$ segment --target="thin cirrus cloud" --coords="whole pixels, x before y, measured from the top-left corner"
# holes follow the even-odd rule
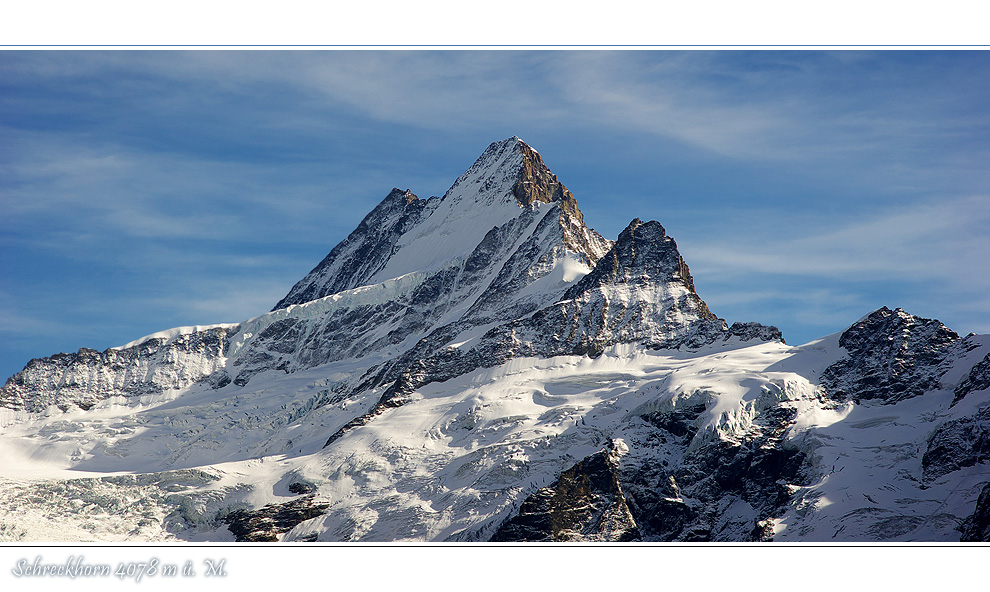
[[[990,129],[988,83],[980,81],[979,72],[988,70],[986,55],[947,55],[936,52],[907,52],[903,55],[851,52],[695,52],[634,56],[606,52],[564,56],[554,74],[562,99],[571,103],[586,117],[609,129],[633,130],[678,141],[687,146],[735,161],[762,163],[831,176],[830,182],[884,184],[886,192],[913,192],[935,180],[951,187],[961,180],[990,179],[983,163],[990,154],[985,138]]]
[[[990,196],[969,196],[901,206],[867,220],[846,220],[834,227],[820,228],[812,234],[743,239],[746,247],[740,248],[740,237],[714,237],[690,241],[690,258],[698,285],[715,287],[705,296],[714,309],[738,316],[748,311],[788,328],[800,343],[816,337],[815,328],[837,330],[879,306],[899,307],[920,315],[938,318],[961,333],[990,331],[990,303],[985,296],[990,290],[990,274],[985,256],[990,250],[990,237],[982,230],[990,227]]]
[[[753,157],[753,141],[759,141],[787,125],[781,114],[766,109],[764,105],[734,101],[732,96],[715,91],[710,82],[696,80],[688,74],[695,68],[709,68],[708,60],[702,57],[676,54],[655,59],[637,54],[631,60],[620,54],[591,52],[587,54],[563,56],[558,68],[553,69],[552,75],[561,97],[585,116],[603,126],[645,132],[674,139],[722,156],[737,157]]]
[[[114,317],[120,320],[108,338],[123,343],[168,326],[226,322],[259,315],[325,255],[395,185],[424,195],[441,194],[489,142],[517,134],[534,145],[577,196],[590,224],[613,237],[631,217],[657,218],[675,235],[701,292],[717,314],[779,325],[799,341],[841,328],[880,304],[917,308],[960,330],[980,330],[990,279],[980,255],[989,251],[986,187],[990,185],[990,66],[985,52],[350,51],[56,52],[0,53],[0,193],[5,215],[0,223],[5,293],[0,319],[35,356],[92,344],[52,339],[87,318],[94,324],[72,335],[94,335]],[[8,374],[24,364],[27,349],[2,353]],[[73,296],[91,303],[65,305]]]
[[[910,204],[870,220],[849,222],[842,227],[827,229],[809,236],[798,236],[756,244],[744,251],[725,243],[700,245],[693,250],[695,259],[704,263],[711,272],[736,274],[771,273],[825,277],[902,277],[914,280],[934,280],[942,282],[969,282],[974,279],[971,272],[982,267],[984,254],[990,252],[990,237],[981,230],[990,227],[990,197],[973,196],[941,200],[933,203]],[[983,287],[990,288],[990,276],[977,275]]]
[[[294,166],[216,161],[179,154],[157,154],[118,143],[87,144],[69,134],[28,134],[13,131],[6,136],[16,137],[21,150],[4,164],[5,177],[4,202],[7,213],[8,237],[16,235],[39,246],[63,246],[52,242],[50,235],[27,231],[24,222],[50,229],[65,228],[64,238],[75,232],[80,239],[102,236],[108,239],[124,236],[159,239],[199,237],[205,240],[238,239],[249,233],[254,240],[270,240],[264,228],[283,228],[279,241],[299,240],[301,228],[297,227],[306,214],[324,214],[342,202],[358,188],[351,182],[328,187],[306,174],[293,178]],[[371,172],[365,180],[370,186],[377,175]],[[376,185],[385,186],[385,179],[380,179]]]

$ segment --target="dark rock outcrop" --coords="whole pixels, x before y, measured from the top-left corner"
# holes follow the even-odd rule
[[[397,379],[383,394],[378,401],[368,412],[361,415],[348,422],[331,435],[323,446],[324,448],[330,445],[352,429],[365,425],[375,418],[388,410],[399,407],[406,403],[414,390],[414,385],[420,381],[408,374],[404,374]]]
[[[954,398],[952,402],[953,407],[971,392],[982,391],[990,388],[990,352],[982,360],[973,367],[962,382],[960,382],[954,390]]]
[[[927,482],[962,468],[973,466],[977,464],[990,462],[990,407],[983,407],[977,414],[944,423],[935,430],[929,438],[927,448],[922,458],[923,475]]]
[[[641,441],[632,443],[620,475],[631,511],[645,541],[688,541],[767,540],[772,537],[768,522],[784,511],[791,499],[789,485],[802,483],[805,479],[804,468],[808,459],[802,451],[784,446],[783,435],[793,420],[794,411],[786,406],[773,406],[758,413],[750,430],[742,438],[730,439],[696,432],[694,420],[706,407],[702,404],[689,405],[666,412],[654,412],[640,417],[656,431]],[[657,463],[650,449],[660,445],[671,462]]]
[[[792,499],[790,485],[805,483],[806,453],[783,445],[783,435],[793,419],[793,411],[785,407],[772,407],[759,414],[752,429],[739,442],[709,435],[703,444],[690,446],[696,435],[691,421],[705,408],[688,406],[674,413],[641,416],[655,429],[642,440],[632,442],[628,452],[621,456],[602,450],[563,472],[557,482],[530,495],[514,516],[502,523],[491,541],[626,540],[695,542],[718,541],[772,541],[772,519],[785,511]],[[606,507],[623,519],[607,522],[598,518]],[[590,484],[582,490],[576,483]]]
[[[694,507],[685,501],[673,475],[668,475],[665,481],[662,475],[663,470],[645,470],[627,477],[627,502],[644,540],[669,541],[680,540],[687,527],[696,522],[699,516],[698,508]],[[644,481],[658,474],[655,486]],[[692,540],[698,540],[693,536],[688,538]]]
[[[613,450],[603,450],[584,459],[562,473],[556,482],[535,492],[523,502],[517,515],[505,521],[491,538],[492,542],[531,541],[634,541],[639,539],[639,532],[627,506],[617,474],[617,458]]]
[[[959,540],[962,542],[990,542],[990,483],[986,483],[980,494],[973,514],[964,520],[960,528],[962,535]]]
[[[288,490],[292,493],[300,495],[315,493],[317,489],[316,485],[306,482],[300,481],[296,481],[288,484]]]
[[[278,540],[278,536],[287,532],[302,522],[322,515],[330,505],[314,503],[315,495],[310,494],[282,504],[269,504],[257,510],[236,510],[223,517],[222,521],[228,524],[228,529],[234,534],[236,542],[272,542]]]
[[[898,309],[892,311],[885,307],[872,313],[843,332],[838,344],[848,352],[847,356],[825,369],[821,376],[821,384],[830,398],[837,401],[878,399],[890,403],[921,395],[930,390],[940,388],[939,379],[945,371],[943,365],[960,337],[937,320],[920,318]]]
[[[301,304],[362,285],[388,262],[398,240],[406,231],[420,221],[427,201],[420,199],[410,191],[393,188],[391,192],[363,219],[352,233],[340,243],[308,274],[301,280],[273,307],[273,311],[295,304]]]

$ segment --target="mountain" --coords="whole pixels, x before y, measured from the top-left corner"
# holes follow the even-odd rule
[[[883,307],[841,332],[800,346],[789,346],[774,326],[722,321],[704,303],[678,247],[659,222],[634,219],[612,242],[588,227],[573,195],[524,141],[514,138],[491,144],[443,196],[421,199],[409,190],[394,189],[267,313],[242,323],[170,329],[100,353],[90,348],[31,361],[0,389],[0,540],[480,541],[987,541],[990,501],[990,335],[959,336],[938,321]]]

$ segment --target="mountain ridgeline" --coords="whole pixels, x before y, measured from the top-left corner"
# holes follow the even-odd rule
[[[635,219],[612,241],[587,226],[574,196],[531,147],[516,137],[493,143],[441,197],[420,198],[409,190],[394,189],[267,313],[242,323],[170,329],[103,352],[88,349],[32,360],[0,389],[11,448],[78,470],[138,473],[143,478],[58,479],[11,485],[0,472],[0,497],[12,512],[36,502],[32,487],[59,491],[59,499],[133,497],[137,487],[165,519],[115,517],[138,535],[152,523],[163,539],[543,541],[987,540],[987,492],[990,485],[990,337],[960,336],[937,321],[883,307],[841,332],[801,346],[788,346],[775,326],[723,321],[700,298],[686,261],[660,222]],[[37,510],[54,522],[76,520],[67,503],[46,502]],[[251,473],[252,462],[277,457],[284,470]],[[241,472],[215,469],[221,463],[236,463]]]
[[[231,383],[244,387],[256,373],[272,371],[292,372],[350,358],[375,357],[375,367],[357,388],[371,388],[411,373],[427,381],[447,379],[480,367],[491,367],[517,356],[597,355],[616,343],[638,343],[648,347],[699,346],[732,337],[782,339],[777,329],[751,324],[727,327],[697,295],[689,269],[660,223],[633,220],[614,243],[587,227],[572,193],[550,172],[537,152],[516,137],[492,144],[443,196],[422,200],[410,191],[395,189],[266,315],[238,325],[177,329],[100,353],[88,349],[32,361],[0,390],[0,406],[38,411],[54,405],[63,410],[91,407],[100,398],[137,396],[179,389],[204,380],[219,388]]]

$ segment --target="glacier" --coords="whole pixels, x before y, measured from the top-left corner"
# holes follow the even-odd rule
[[[574,196],[527,143],[515,137],[491,144],[442,197],[423,198],[396,188],[270,311],[238,324],[172,328],[102,352],[86,349],[31,361],[0,389],[0,541],[431,541],[462,542],[511,541],[812,541],[863,542],[988,540],[990,506],[990,335],[959,336],[939,322],[883,307],[843,331],[797,347],[786,343],[777,328],[756,323],[725,323],[702,300],[677,245],[659,222],[635,220],[613,241],[588,228]]]

